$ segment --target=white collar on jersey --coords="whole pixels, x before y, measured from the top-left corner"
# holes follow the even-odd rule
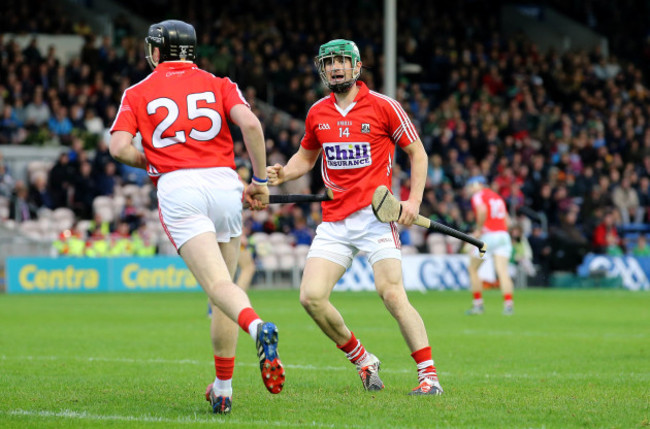
[[[343,117],[345,117],[352,109],[356,104],[358,102],[354,101],[356,102],[352,102],[346,109],[342,109],[336,102],[334,104],[336,108]]]

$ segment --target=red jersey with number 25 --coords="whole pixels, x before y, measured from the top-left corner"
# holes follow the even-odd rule
[[[147,170],[154,183],[161,174],[184,168],[235,167],[232,138],[227,123],[230,111],[237,103],[250,107],[235,83],[226,78],[220,78],[200,69],[193,63],[172,61],[160,63],[147,78],[124,91],[120,108],[110,131],[125,131],[135,135],[139,131],[142,137],[142,144],[148,165]]]
[[[505,203],[502,197],[489,188],[483,188],[482,190],[475,193],[471,199],[472,207],[476,213],[477,207],[482,206],[486,207],[486,218],[483,227],[483,233],[487,232],[506,231],[508,230],[506,222],[507,212]]]
[[[392,168],[392,158],[396,144],[403,148],[419,138],[416,130],[401,106],[396,100],[368,89],[364,82],[356,82],[359,91],[351,105],[345,111],[339,107],[333,94],[318,101],[312,106],[307,116],[305,125],[306,129],[301,144],[305,149],[312,150],[322,149],[322,174],[325,186],[333,191],[334,199],[322,203],[323,221],[332,222],[342,220],[352,213],[371,204],[373,193],[380,184],[391,188]]]

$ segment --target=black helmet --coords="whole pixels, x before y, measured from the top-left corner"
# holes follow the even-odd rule
[[[195,53],[197,42],[196,33],[194,27],[190,24],[177,20],[167,20],[162,22],[151,25],[148,31],[148,35],[145,39],[145,56],[150,66],[154,68],[161,62],[173,60],[182,60],[193,61],[195,57]],[[152,56],[154,47],[158,47],[160,51],[160,58],[157,63]]]

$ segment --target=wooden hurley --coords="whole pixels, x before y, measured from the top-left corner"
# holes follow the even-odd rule
[[[397,221],[401,214],[402,206],[398,200],[394,197],[386,186],[382,185],[375,190],[373,195],[372,204],[373,211],[378,220],[385,223]],[[457,230],[429,219],[419,214],[413,224],[429,229],[431,231],[437,232],[451,236],[478,247],[481,258],[485,254],[487,247],[483,241]]]

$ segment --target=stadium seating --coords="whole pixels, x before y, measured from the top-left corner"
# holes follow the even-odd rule
[[[56,225],[59,231],[70,229],[73,225],[75,221],[75,216],[74,212],[70,209],[66,207],[60,207],[52,211],[52,220]]]
[[[597,179],[615,170],[642,177],[650,174],[650,168],[640,160],[650,155],[646,143],[650,121],[647,108],[629,116],[645,103],[648,55],[635,58],[602,57],[598,51],[539,52],[534,42],[521,35],[506,38],[495,26],[498,10],[474,4],[470,11],[456,12],[464,6],[450,3],[438,5],[422,7],[423,16],[430,16],[429,26],[446,30],[423,32],[413,51],[406,49],[407,36],[398,41],[401,67],[396,97],[412,120],[429,154],[438,153],[444,160],[444,181],[427,183],[427,190],[433,190],[439,200],[428,209],[434,218],[442,204],[461,208],[451,223],[471,226],[470,209],[461,190],[465,177],[480,170],[495,180],[506,169],[532,168],[537,155],[543,157],[543,167],[535,181],[532,174],[514,179],[522,182],[522,206],[513,201],[513,210],[541,213],[546,234],[559,226],[560,213],[569,209],[581,211],[581,231],[589,240],[592,228],[582,193],[572,187],[581,180],[585,166],[592,165]],[[263,125],[271,159],[283,162],[292,155],[303,132],[304,115],[308,106],[325,93],[311,63],[302,59],[312,57],[320,41],[304,37],[299,27],[287,24],[286,33],[274,40],[272,54],[258,49],[269,37],[264,25],[249,31],[246,41],[225,47],[237,67],[224,68],[246,93]],[[123,85],[134,84],[147,75],[135,66],[144,61],[139,50],[133,62],[119,46],[113,46],[123,67],[119,71],[95,66],[90,81],[101,75],[105,91],[113,93],[113,99],[89,102],[89,97],[72,96],[54,88],[47,103],[83,104],[83,109],[95,109],[106,127],[111,125]],[[152,184],[140,186],[119,180],[113,196],[97,196],[92,203],[93,212],[112,224],[119,218],[128,195],[143,214],[143,220],[161,245],[160,253],[176,253],[160,225],[158,211],[151,208]],[[293,245],[291,235],[284,228],[282,232],[252,233],[259,264],[265,270],[304,265],[307,247]],[[17,225],[9,218],[11,198],[0,197],[0,218],[5,226],[43,240],[71,225],[75,218],[71,210],[39,208],[37,221]],[[362,76],[372,89],[380,90],[380,67],[371,67],[381,63],[380,26],[364,25],[371,34],[358,34],[354,26],[346,30],[352,39],[358,37],[366,66]],[[462,243],[455,239],[414,227],[408,229],[409,244],[402,247],[405,255],[419,249],[435,254],[458,253]],[[276,207],[259,212],[244,211],[245,223],[253,225],[255,231],[272,231],[278,226]],[[264,69],[262,78],[248,71],[252,60],[265,65],[288,54],[300,60],[281,76]],[[17,144],[67,143],[49,136],[46,128],[10,134],[7,143]],[[34,159],[26,164],[28,183],[49,175],[54,162]],[[394,189],[399,189],[408,175],[408,157],[398,150],[395,160]],[[416,23],[403,19],[423,6],[404,3],[398,26],[415,34]],[[236,40],[246,20],[233,16],[232,24],[218,40]],[[622,236],[631,240],[646,232],[647,223],[638,228],[619,224]],[[540,182],[552,184],[550,201],[530,210],[540,201]],[[83,137],[88,149],[101,151],[82,125],[78,125],[74,132]],[[611,70],[618,70],[614,79],[602,80],[596,71],[603,60]],[[211,25],[214,11],[208,11],[196,22],[199,33]],[[553,200],[557,190],[566,186],[571,196],[566,203]],[[36,85],[24,85],[23,105],[30,103]],[[35,74],[39,61],[11,65]],[[336,20],[323,22],[323,32],[335,34]],[[127,44],[142,41],[139,34],[124,34]],[[288,93],[287,82],[298,79],[300,90]],[[4,99],[4,105],[20,110],[11,96]],[[271,17],[276,16],[272,5],[259,6]],[[9,24],[23,21],[9,17],[21,11],[7,10]],[[67,73],[62,84],[80,85]],[[374,11],[364,18],[370,24],[380,12]],[[246,157],[236,152],[237,163],[247,163]],[[298,19],[302,8],[286,12]],[[34,139],[39,132],[48,134],[43,140]],[[65,62],[61,64],[70,72],[74,64]],[[453,194],[453,201],[443,199],[445,192]],[[10,75],[5,64],[0,76]],[[646,221],[650,219],[650,207],[647,203]],[[34,23],[34,31],[46,23]],[[287,192],[283,186],[271,192]],[[297,47],[293,40],[306,40]],[[224,4],[224,11],[236,7]],[[212,67],[210,59],[206,58],[206,67]],[[5,47],[13,46],[5,37]],[[316,214],[311,227],[319,222]],[[449,155],[462,152],[457,159]],[[30,139],[18,142],[21,135]],[[484,153],[487,147],[495,153]],[[593,130],[602,130],[602,137]]]

